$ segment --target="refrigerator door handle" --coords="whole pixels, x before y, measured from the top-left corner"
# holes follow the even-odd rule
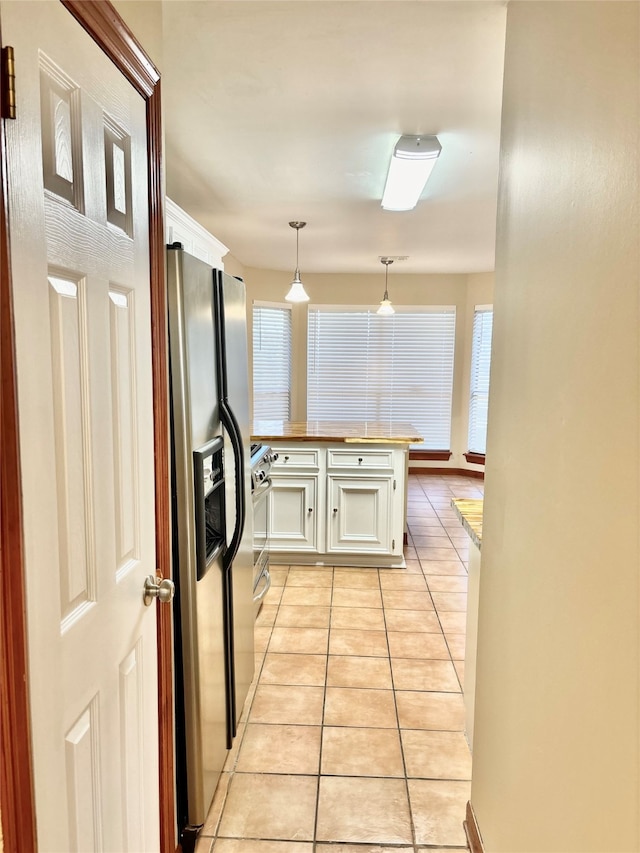
[[[223,555],[223,567],[226,571],[231,565],[237,552],[241,541],[246,519],[246,501],[244,483],[244,453],[241,432],[234,414],[226,400],[220,400],[220,406],[221,420],[229,435],[234,454],[235,480],[236,523],[234,531],[225,553]]]

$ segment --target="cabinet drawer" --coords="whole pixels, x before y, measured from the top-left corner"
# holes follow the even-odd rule
[[[328,468],[353,469],[379,469],[384,468],[389,469],[393,468],[393,450],[328,450]]]
[[[300,448],[292,449],[277,447],[272,448],[278,453],[278,458],[273,465],[277,469],[297,468],[308,469],[318,469],[319,465],[319,450],[310,448],[308,449]]]

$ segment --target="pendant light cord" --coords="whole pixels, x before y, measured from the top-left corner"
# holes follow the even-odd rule
[[[392,258],[385,257],[380,259],[385,266],[385,290],[384,294],[383,301],[388,301],[388,269],[390,264],[394,262]]]

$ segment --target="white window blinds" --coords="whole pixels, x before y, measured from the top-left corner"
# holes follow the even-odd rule
[[[284,307],[253,305],[253,420],[290,420],[291,360],[291,309]]]
[[[412,424],[425,441],[415,447],[425,449],[449,449],[450,441],[456,307],[445,306],[398,309],[393,316],[382,316],[365,308],[319,306],[308,308],[308,369],[307,420],[370,421]]]
[[[477,306],[474,315],[472,347],[472,356],[470,390],[469,428],[468,443],[469,451],[484,454],[486,449],[486,439],[492,330],[493,316],[493,310],[491,306]]]

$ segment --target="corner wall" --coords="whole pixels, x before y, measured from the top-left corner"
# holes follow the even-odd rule
[[[512,2],[508,6],[490,408],[480,595],[472,802],[487,853],[617,853],[640,850],[638,761],[639,603],[639,233],[638,143],[640,78],[640,4],[633,2]]]

